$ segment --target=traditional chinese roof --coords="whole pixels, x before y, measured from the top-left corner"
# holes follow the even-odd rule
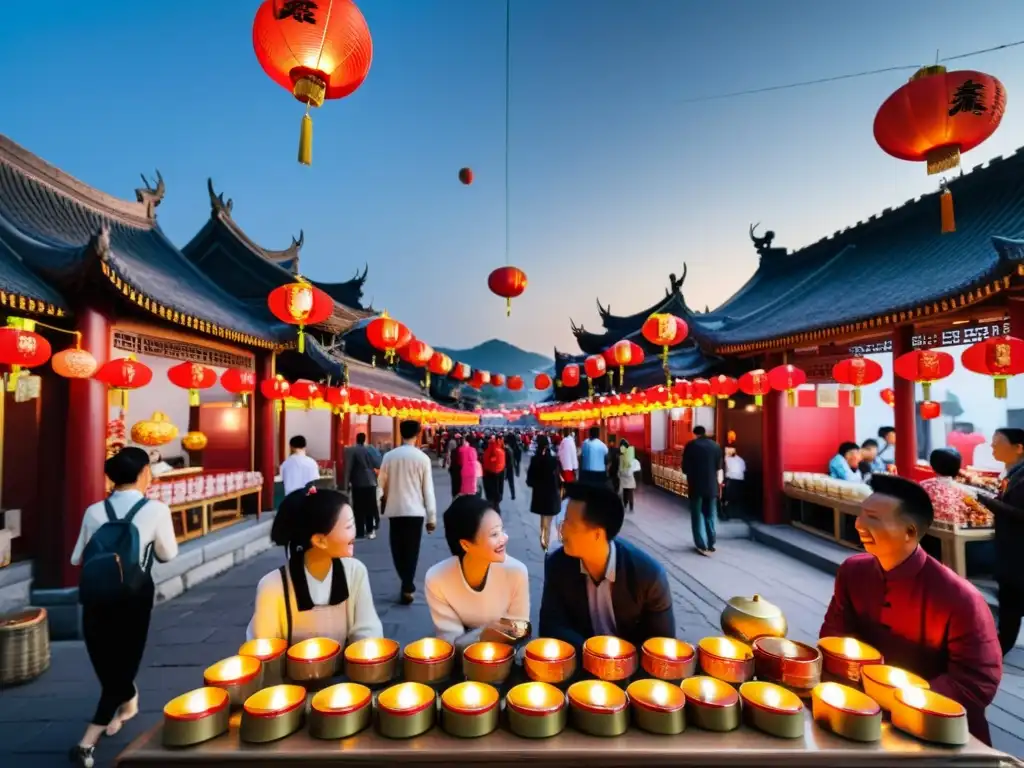
[[[952,312],[985,300],[1024,278],[1024,150],[1006,158],[997,158],[948,183],[955,202],[956,233],[941,234],[939,192],[921,196],[793,252],[772,246],[773,232],[754,240],[762,259],[756,272],[734,296],[707,315],[697,315],[693,332],[703,344],[725,354],[813,344],[840,335],[876,328],[881,334],[891,327],[920,318]]]
[[[166,192],[162,178],[137,190],[135,202],[120,200],[88,186],[34,155],[5,137],[0,136],[0,235],[6,258],[21,261],[20,290],[42,293],[45,285],[53,286],[49,293],[32,297],[58,309],[58,295],[71,296],[101,286],[114,291],[139,310],[199,332],[250,346],[275,347],[287,338],[288,329],[265,313],[257,313],[228,293],[195,267],[167,238],[157,224],[155,210]],[[9,269],[6,280],[13,286],[20,272]]]

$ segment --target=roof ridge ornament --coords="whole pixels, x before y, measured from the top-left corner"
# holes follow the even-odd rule
[[[111,252],[110,227],[108,222],[104,221],[97,232],[93,237],[90,246],[91,250],[97,255],[102,263],[106,263],[110,261]]]
[[[759,237],[755,235],[756,229],[760,226],[760,222],[750,225],[749,234],[757,252],[761,256],[762,260],[765,256],[770,254],[774,256],[778,255],[785,256],[789,252],[784,248],[773,248],[772,246],[775,236],[774,231],[769,230],[765,232],[764,236]]]
[[[600,314],[602,318],[611,316],[611,310],[610,305],[602,306],[599,298],[596,299],[598,309]]]
[[[153,184],[146,178],[145,174],[140,174],[143,182],[143,187],[135,189],[136,198],[139,203],[145,205],[146,209],[146,214],[150,219],[155,218],[155,210],[163,200],[166,190],[164,179],[158,169],[155,172],[156,183]]]
[[[224,193],[219,194],[215,193],[212,177],[208,177],[208,191],[213,215],[214,214],[224,213],[226,216],[231,217],[233,206],[233,200],[229,198],[225,201]]]
[[[304,230],[300,228],[300,233],[298,239],[292,236],[292,242],[290,248],[287,250],[294,250],[296,253],[301,250],[304,244]]]

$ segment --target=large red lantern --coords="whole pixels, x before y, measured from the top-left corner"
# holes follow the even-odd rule
[[[742,375],[739,380],[739,389],[746,394],[753,396],[755,405],[760,406],[763,404],[763,396],[769,393],[771,389],[767,373],[762,369],[756,369]]]
[[[44,364],[50,359],[52,351],[50,343],[42,336],[34,332],[11,326],[0,328],[0,363],[15,368],[35,368]]]
[[[243,404],[247,403],[248,396],[255,391],[256,378],[254,372],[233,368],[229,368],[224,371],[221,376],[221,386],[229,393],[241,396]]]
[[[978,146],[990,137],[1000,125],[1006,106],[1006,91],[1001,82],[991,75],[971,70],[948,72],[945,67],[936,65],[922,68],[903,86],[891,95],[879,108],[874,121],[874,139],[886,153],[901,160],[926,163],[928,175],[953,169],[960,165],[960,155]],[[942,232],[955,232],[951,193],[945,188],[941,196]]]
[[[189,362],[183,362],[168,369],[167,373],[169,381],[179,387],[189,391],[189,406],[199,406],[199,390],[211,388],[217,381],[217,376],[214,370],[200,364]]]
[[[467,167],[464,167],[459,170],[458,175],[459,181],[464,185],[472,185],[474,178],[474,174],[471,168]]]
[[[527,289],[527,275],[521,269],[511,266],[505,266],[493,270],[488,277],[488,287],[491,292],[506,299],[507,315],[511,314],[511,299],[518,297]]]
[[[541,391],[549,389],[552,384],[552,379],[547,373],[538,373],[534,380],[534,389]]]
[[[519,391],[523,389],[524,385],[523,379],[520,376],[514,375],[508,378],[507,384],[507,388],[511,391]]]
[[[654,345],[662,347],[662,363],[665,370],[667,383],[671,384],[671,377],[668,367],[668,355],[669,347],[678,345],[684,341],[688,334],[688,327],[685,321],[673,315],[665,313],[654,313],[646,320],[642,328],[642,334],[647,341]]]
[[[63,350],[54,354],[51,360],[51,365],[54,371],[59,375],[66,378],[86,379],[92,376],[98,368],[98,363],[93,355],[86,350],[75,347]]]
[[[472,374],[472,369],[467,363],[457,362],[453,367],[450,377],[458,381],[465,381],[469,380]]]
[[[796,404],[796,389],[806,382],[806,372],[790,364],[783,364],[775,367],[768,372],[769,386],[778,391],[785,391],[787,398],[787,404],[792,407]]]
[[[128,402],[128,391],[146,386],[152,381],[153,373],[149,367],[130,356],[108,361],[96,371],[93,378],[106,384],[113,390],[120,392],[122,407],[126,409]]]
[[[304,327],[321,323],[328,319],[334,311],[334,300],[325,292],[305,281],[299,281],[278,287],[268,295],[268,307],[275,316],[283,322],[298,326],[298,352],[304,352]]]
[[[902,379],[921,383],[924,401],[931,400],[931,383],[946,378],[953,372],[955,365],[953,357],[948,353],[937,350],[915,350],[904,354],[894,360],[893,365],[894,373]]]
[[[309,406],[313,401],[322,396],[322,391],[320,386],[316,383],[312,381],[304,379],[300,379],[290,385],[290,394],[293,398],[306,401]]]
[[[832,377],[838,383],[852,387],[852,403],[855,407],[861,405],[861,387],[872,384],[881,379],[883,372],[881,365],[874,361],[861,357],[852,357],[840,361],[833,366]]]
[[[398,353],[399,357],[406,362],[416,367],[422,368],[428,366],[434,354],[433,348],[425,342],[414,337],[409,343],[399,348]]]
[[[412,338],[411,334],[406,326],[388,315],[386,311],[379,316],[370,321],[366,328],[367,339],[372,346],[385,353],[385,360],[389,363],[395,362],[396,350],[405,346],[411,342]]]
[[[454,364],[451,358],[447,355],[435,350],[429,362],[428,367],[429,372],[439,375],[446,375],[451,372]]]
[[[690,384],[690,395],[695,405],[705,404],[709,405],[711,401],[713,389],[710,381],[702,378],[696,378]]]
[[[684,406],[691,406],[693,397],[692,392],[692,385],[690,381],[683,379],[678,379],[672,385],[670,391],[675,402]]]
[[[622,339],[611,347],[606,358],[611,364],[618,366],[620,382],[620,387],[624,385],[624,371],[625,367],[630,366],[630,367],[639,365],[644,361],[645,355],[643,348],[634,342],[627,339]]]
[[[580,379],[580,370],[578,364],[568,364],[563,367],[561,374],[561,386],[571,388],[578,386]]]
[[[600,354],[588,356],[585,360],[584,367],[587,378],[592,380],[603,377],[607,373],[606,363],[604,357]]]
[[[884,388],[879,393],[880,397],[885,404],[891,407],[895,406],[895,391],[891,388]]]
[[[722,374],[710,378],[710,385],[711,395],[720,400],[727,400],[733,396],[738,390],[739,386],[738,382],[735,378]]]
[[[961,354],[961,363],[966,369],[976,373],[992,376],[994,380],[994,393],[996,398],[1005,399],[1008,391],[1007,382],[1009,378],[1024,372],[1024,340],[1009,335],[990,338],[970,346]]]
[[[359,88],[367,76],[372,61],[372,40],[365,19],[352,0],[265,0],[258,9],[253,26],[253,46],[260,65],[271,79],[292,93],[306,108],[301,127],[298,162],[310,166],[312,159],[312,121],[309,114],[310,108],[320,107],[325,100],[346,98]]]
[[[262,395],[267,399],[277,401],[279,407],[281,401],[289,396],[291,387],[289,383],[282,375],[278,374],[273,378],[260,382],[260,390]]]

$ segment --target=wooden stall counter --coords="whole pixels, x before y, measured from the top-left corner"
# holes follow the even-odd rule
[[[165,473],[152,482],[146,497],[162,501],[168,505],[172,513],[176,536],[179,542],[196,538],[240,521],[246,511],[246,504],[251,504],[251,511],[259,515],[262,495],[262,473],[247,471],[207,471],[198,466]]]
[[[869,745],[847,741],[815,726],[808,712],[804,737],[790,740],[773,737],[744,726],[727,734],[702,731],[690,725],[680,736],[654,736],[632,727],[618,738],[592,737],[569,729],[549,739],[525,739],[502,729],[477,739],[458,739],[435,727],[424,735],[405,740],[383,738],[372,727],[352,737],[335,741],[313,739],[305,730],[279,741],[262,745],[242,744],[234,724],[227,734],[195,747],[173,750],[162,747],[162,724],[136,739],[116,760],[120,768],[179,765],[194,768],[214,768],[236,763],[251,768],[291,766],[427,766],[456,765],[462,768],[517,768],[524,764],[539,766],[587,766],[591,768],[624,768],[628,766],[777,766],[788,768],[829,766],[833,768],[890,768],[906,763],[917,768],[1007,768],[1024,764],[973,739],[965,747],[945,748],[917,741],[884,724],[881,741]]]

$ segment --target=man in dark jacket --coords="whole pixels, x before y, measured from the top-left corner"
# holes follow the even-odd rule
[[[346,448],[344,460],[344,478],[341,488],[350,489],[357,539],[367,536],[371,539],[376,538],[376,530],[379,525],[379,511],[377,505],[377,478],[375,470],[379,469],[380,461],[374,457],[366,447],[366,435],[361,433],[356,436],[356,445]]]
[[[672,599],[665,570],[655,559],[632,544],[616,538],[623,524],[624,511],[621,499],[609,486],[575,483],[565,487],[568,503],[560,534],[564,545],[547,556],[539,622],[539,636],[558,638],[580,649],[585,639],[595,635],[614,635],[639,647],[651,637],[675,637],[676,631]]]
[[[698,553],[707,556],[716,551],[716,528],[720,487],[719,474],[723,469],[723,453],[717,442],[707,437],[705,428],[699,425],[693,428],[694,439],[687,443],[682,454],[682,472],[686,477],[694,545]]]
[[[995,528],[996,566],[999,594],[999,638],[1003,656],[1013,649],[1020,631],[1024,609],[1024,571],[1020,565],[1024,556],[1024,428],[1002,428],[995,431],[991,444],[994,458],[1004,464],[1006,473],[997,498],[978,497],[993,513]]]

